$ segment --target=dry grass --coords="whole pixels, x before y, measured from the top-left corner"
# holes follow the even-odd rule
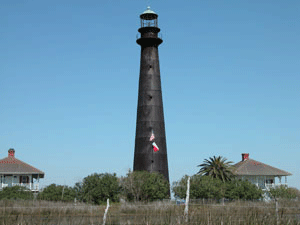
[[[279,201],[278,218],[276,215],[274,202],[267,203],[263,202],[245,202],[239,201],[222,204],[202,201],[192,201],[189,208],[189,212],[188,223],[183,215],[185,205],[177,205],[173,202],[158,202],[145,204],[143,203],[127,203],[113,204],[109,210],[108,216],[106,224],[146,224],[150,225],[159,224],[188,224],[219,225],[256,224],[261,225],[265,224],[300,225],[300,201]],[[37,224],[50,225],[84,225],[91,224],[95,225],[102,224],[102,219],[106,205],[96,206],[77,203],[76,205],[69,203],[60,203],[41,201],[0,201],[0,224],[10,225],[12,224],[33,225]]]

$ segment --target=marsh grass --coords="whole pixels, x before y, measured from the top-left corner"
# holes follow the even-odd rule
[[[135,224],[184,224],[215,225],[257,224],[261,225],[265,224],[300,225],[300,201],[279,201],[278,219],[275,212],[275,206],[274,202],[267,203],[265,202],[240,201],[221,203],[215,201],[193,200],[189,206],[189,215],[187,223],[183,215],[185,205],[177,205],[173,202],[131,203],[124,202],[112,205],[109,210],[106,222],[106,224],[126,224],[130,225]],[[102,224],[103,215],[105,210],[105,205],[96,206],[80,203],[74,204],[70,203],[39,201],[14,201],[4,200],[0,202],[0,224],[5,225],[18,224],[27,225],[82,225],[92,224],[95,225]]]

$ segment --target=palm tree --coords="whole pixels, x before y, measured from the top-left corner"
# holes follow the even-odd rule
[[[206,176],[211,176],[209,177],[217,178],[223,181],[223,182],[231,180],[231,179],[233,176],[232,169],[231,171],[232,165],[232,161],[227,161],[227,159],[225,157],[219,156],[218,157],[214,156],[212,157],[210,157],[208,161],[208,159],[206,159],[203,161],[205,162],[197,166],[200,167],[201,167],[198,173],[198,174]]]

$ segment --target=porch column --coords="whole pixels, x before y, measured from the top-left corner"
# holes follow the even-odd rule
[[[32,189],[32,175],[29,175],[29,185],[31,191]]]
[[[281,186],[281,176],[277,177],[279,178],[279,183]]]
[[[285,176],[285,183],[287,186],[287,176]]]
[[[37,179],[38,183],[37,181],[37,187],[36,188],[38,192],[39,190],[39,174]]]

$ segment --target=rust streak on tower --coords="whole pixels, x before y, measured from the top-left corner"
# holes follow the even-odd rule
[[[145,170],[151,172],[160,172],[169,181],[167,153],[165,128],[162,97],[160,71],[159,63],[158,48],[162,41],[158,34],[160,31],[157,22],[158,15],[148,7],[147,10],[140,15],[141,23],[141,27],[139,28],[140,38],[136,41],[141,47],[140,73],[139,80],[138,105],[137,110],[136,135],[135,140],[134,165],[134,171],[139,170]]]

